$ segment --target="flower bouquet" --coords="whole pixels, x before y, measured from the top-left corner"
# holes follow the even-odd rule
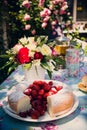
[[[57,26],[62,26],[66,20],[67,15],[68,17],[68,11],[67,13],[68,6],[66,0],[19,0],[18,3],[20,6],[20,10],[18,13],[18,20],[19,18],[22,23],[23,27],[24,32],[25,30],[25,35],[24,37],[19,39],[17,44],[12,48],[9,50],[5,52],[7,53],[1,56],[0,57],[4,58],[8,58],[6,64],[0,69],[3,69],[8,66],[8,72],[10,72],[16,68],[17,68],[18,65],[22,65],[24,69],[25,68],[26,68],[30,69],[34,64],[35,66],[39,65],[45,69],[46,70],[47,70],[49,76],[51,79],[52,73],[52,71],[56,68],[54,67],[60,64],[65,64],[65,61],[60,58],[56,53],[54,49],[54,44],[53,40],[51,43],[49,40],[49,35],[50,37],[54,35],[56,36],[58,35],[58,31],[56,29]],[[26,33],[27,30],[27,35]]]
[[[35,65],[36,67],[40,65],[40,66],[46,70],[47,70],[49,77],[51,78],[53,70],[54,70],[56,65],[59,64],[63,64],[65,63],[64,60],[63,60],[59,57],[58,56],[54,49],[54,47],[53,43],[49,42],[48,37],[44,36],[39,36],[41,37],[26,37],[20,38],[18,42],[14,47],[9,50],[6,51],[6,54],[0,56],[0,57],[4,58],[8,58],[7,62],[5,64],[1,69],[3,69],[8,66],[9,66],[8,72],[10,72],[15,69],[20,65],[23,65],[23,68],[26,69],[26,68],[29,69],[33,66],[31,65]]]

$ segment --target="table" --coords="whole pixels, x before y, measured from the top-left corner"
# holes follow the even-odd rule
[[[57,75],[53,76],[53,80],[57,80],[62,82],[68,85],[70,90],[72,90],[74,94],[78,97],[79,101],[79,105],[77,109],[72,113],[66,117],[59,119],[55,121],[43,123],[34,123],[26,122],[15,119],[11,117],[5,113],[2,107],[3,104],[2,103],[3,99],[6,97],[7,93],[11,87],[18,84],[18,83],[20,84],[21,82],[24,83],[23,78],[24,80],[23,72],[20,68],[20,67],[9,76],[0,86],[0,130],[87,130],[87,93],[85,93],[79,90],[77,86],[77,85],[80,81],[82,76],[85,74],[87,74],[87,57],[85,57],[83,62],[85,63],[84,66],[85,67],[80,68],[80,74],[79,78],[66,77]],[[47,75],[46,78],[47,79],[48,79]]]

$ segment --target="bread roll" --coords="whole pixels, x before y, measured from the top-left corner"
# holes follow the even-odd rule
[[[27,109],[28,111],[31,106],[30,104],[30,100],[29,96],[28,96],[24,94],[22,93],[24,92],[19,91],[15,91],[13,92],[9,95],[8,96],[8,103],[10,108],[18,114],[18,113],[27,111]]]
[[[74,103],[74,97],[73,93],[67,90],[63,90],[63,89],[58,92],[58,93],[47,97],[47,102],[48,104],[47,109],[48,107],[48,112],[52,118],[53,117],[58,116],[63,114],[67,112],[73,107]]]
[[[82,79],[82,83],[86,88],[87,86],[87,74],[83,76]]]

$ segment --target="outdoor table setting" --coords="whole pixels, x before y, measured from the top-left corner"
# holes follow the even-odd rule
[[[3,102],[12,87],[17,86],[17,87],[27,85],[27,83],[24,77],[24,73],[20,66],[0,85],[0,130],[86,130],[87,128],[87,93],[85,92],[84,92],[78,88],[78,83],[81,82],[81,79],[83,75],[87,74],[87,57],[84,57],[83,64],[84,62],[84,66],[81,66],[79,72],[79,76],[77,77],[68,76],[67,73],[66,69],[61,69],[55,72],[54,70],[52,77],[52,79],[51,80],[60,83],[58,82],[65,84],[63,85],[68,86],[68,89],[72,91],[75,95],[77,97],[76,106],[72,108],[72,110],[68,113],[63,115],[56,118],[53,119],[55,120],[50,119],[46,119],[43,121],[26,120],[19,118],[16,117],[11,115],[10,112],[6,111],[6,109],[4,109],[4,104]],[[46,72],[45,76],[45,80],[50,80]]]

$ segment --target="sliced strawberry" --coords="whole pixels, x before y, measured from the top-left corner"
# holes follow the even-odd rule
[[[52,87],[50,91],[54,91],[52,92],[57,93],[57,89],[53,87]]]
[[[50,96],[57,93],[57,91],[51,90],[48,92],[48,96]]]
[[[63,87],[64,86],[57,86],[55,87],[57,91],[61,90]]]

